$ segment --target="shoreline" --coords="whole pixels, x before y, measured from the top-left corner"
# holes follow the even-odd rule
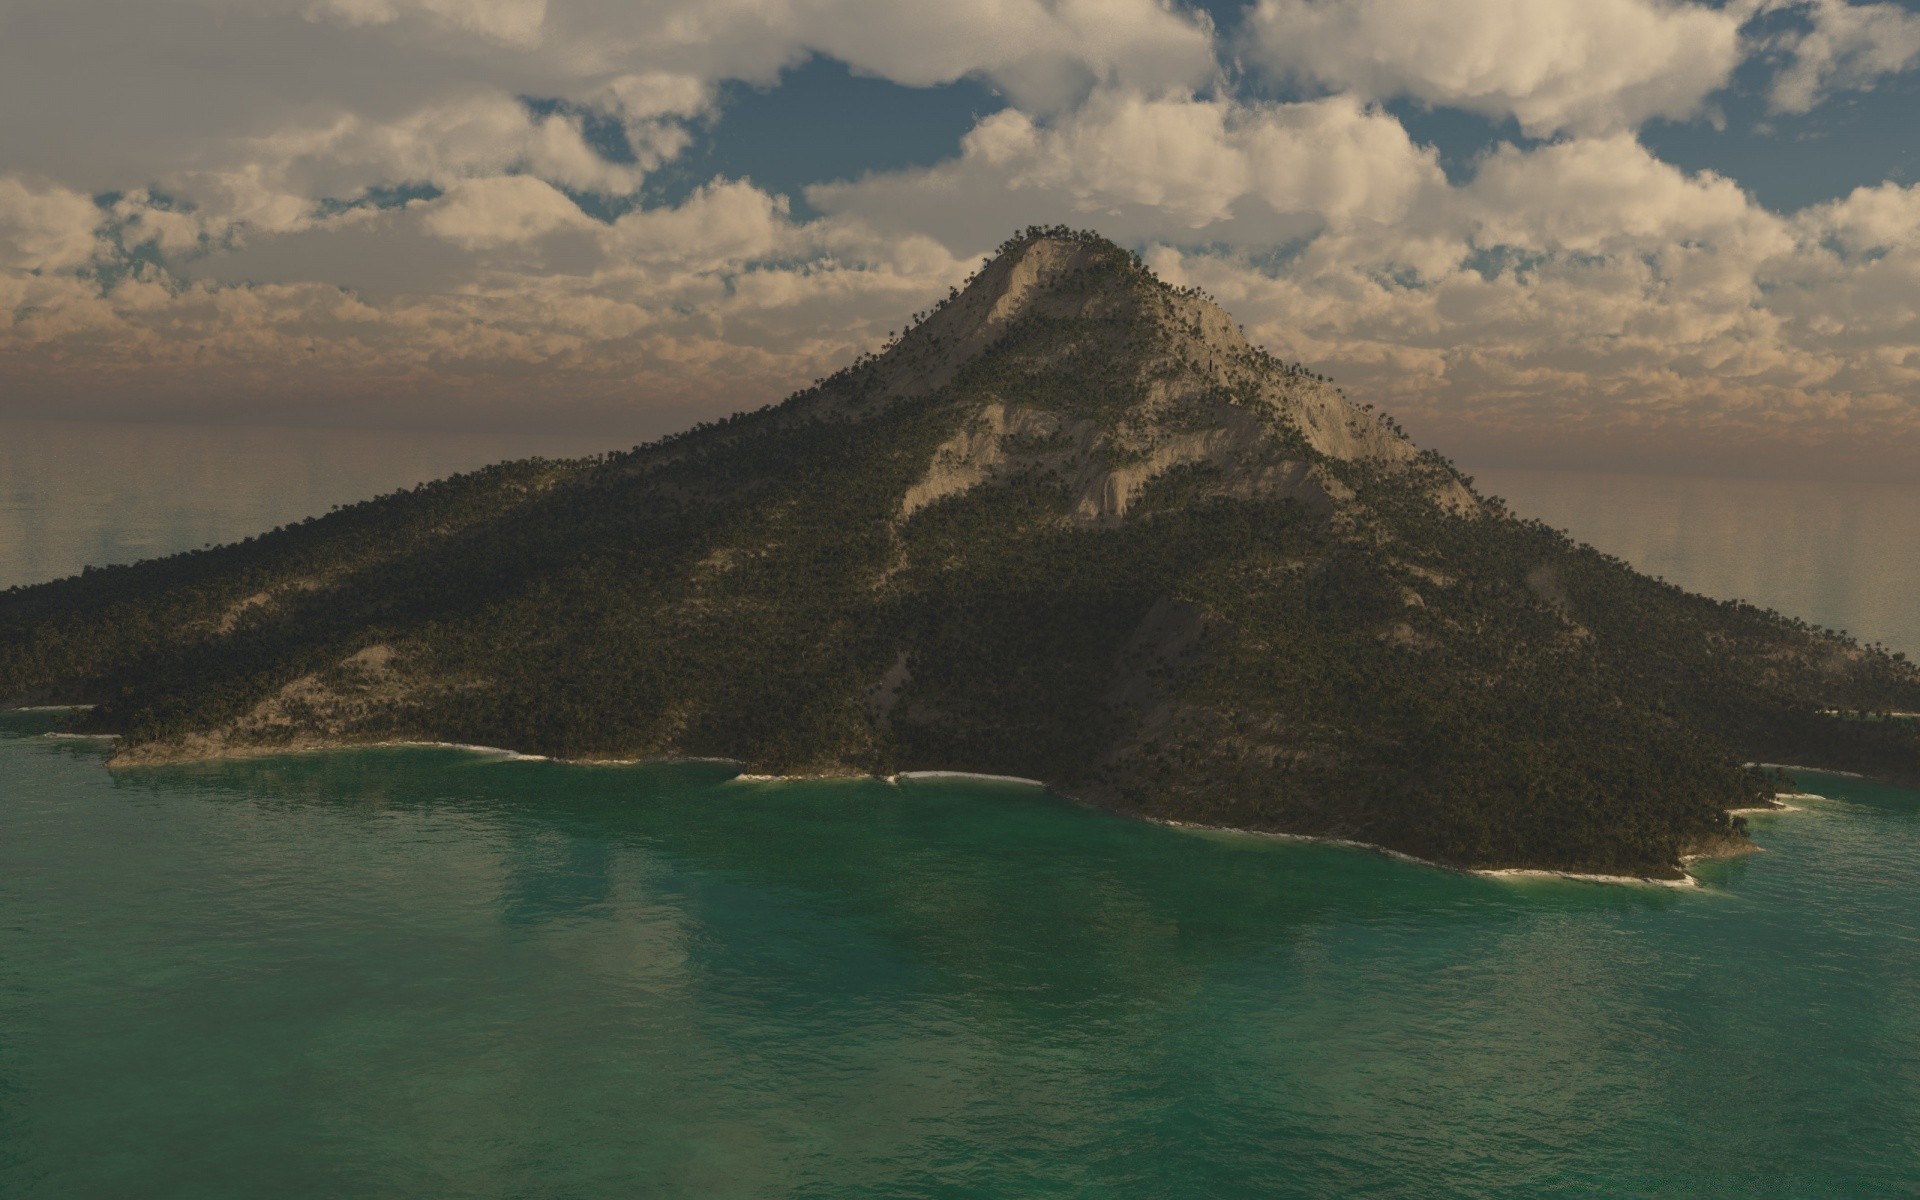
[[[1666,879],[1647,876],[1630,876],[1586,873],[1534,868],[1482,868],[1467,870],[1469,874],[1495,878],[1556,878],[1582,882],[1652,886],[1683,889],[1696,889],[1703,886],[1695,877],[1683,870],[1678,879]],[[1688,864],[1697,859],[1689,857]]]
[[[1865,779],[1869,777],[1860,773],[1833,768],[1793,764],[1756,762],[1744,764],[1745,766],[1790,771],[1802,771],[1851,778]]]
[[[743,772],[723,781],[727,783],[741,782],[756,783],[781,782],[807,782],[841,780],[874,780],[880,777],[860,772],[796,774],[760,774]],[[661,763],[699,761],[724,762],[737,762],[737,760],[699,759],[664,759],[656,761]]]
[[[367,744],[366,748],[384,748],[401,747],[451,749],[503,758],[513,761],[556,761],[549,756],[524,753],[503,748],[476,744],[430,741],[420,741],[403,740]],[[331,748],[317,748],[321,752]]]
[[[940,779],[961,779],[1026,786],[1047,790],[1052,790],[1044,781],[1023,777],[950,770],[920,770],[896,773],[882,778],[889,784],[904,780]]]
[[[1463,867],[1427,859],[1374,843],[1327,835],[1313,835],[1209,825],[1166,818],[1144,817],[1148,822],[1179,829],[1336,846],[1368,852],[1416,865],[1457,874],[1494,878],[1555,878],[1573,881],[1606,884],[1644,885],[1683,889],[1702,887],[1699,881],[1685,872],[1677,879],[1575,872],[1548,868],[1479,868]]]
[[[1829,798],[1819,794],[1808,792],[1782,792],[1775,795],[1776,803],[1772,805],[1727,809],[1728,815],[1762,815],[1780,813],[1801,812],[1806,810],[1798,805],[1787,803],[1787,801],[1823,801]]]
[[[1014,785],[1051,791],[1050,785],[1043,781],[1024,777],[953,770],[936,769],[898,772],[884,776],[857,771],[798,774],[769,774],[741,773],[726,782],[797,782],[831,780],[872,780],[895,786],[902,782],[947,779],[966,780]],[[733,763],[739,760],[709,758],[656,760],[677,762],[696,761]]]
[[[721,782],[767,783],[818,780],[872,780],[898,786],[901,781],[953,779],[1035,788],[1070,802],[1171,828],[1331,845],[1377,854],[1433,869],[1494,879],[1554,879],[1601,884],[1650,886],[1685,889],[1703,886],[1684,867],[1700,859],[1732,856],[1716,854],[1685,856],[1678,879],[1526,867],[1464,867],[1427,859],[1378,844],[1348,838],[1209,825],[1117,811],[1055,790],[1044,781],[1023,777],[957,770],[934,769],[898,772],[886,777],[858,771],[796,775],[778,775],[741,772]],[[381,748],[449,749],[484,756],[503,761],[550,762],[571,766],[642,766],[693,763],[744,765],[739,759],[711,756],[667,756],[641,759],[571,758],[533,754],[490,745],[431,740],[400,739],[375,742],[328,742],[278,747],[261,746],[225,749],[221,752],[116,763],[108,759],[109,770],[179,765],[188,763]],[[1727,810],[1731,816],[1802,811],[1797,806],[1783,803],[1772,806]],[[1787,764],[1756,763],[1751,765],[1865,778],[1855,773]],[[49,732],[39,736],[80,740],[116,740],[122,735]],[[78,711],[92,706],[54,705],[6,711]],[[1813,792],[1779,793],[1781,799],[1826,799]],[[1751,845],[1737,854],[1759,852],[1761,847]]]
[[[249,746],[233,748],[219,753],[192,754],[127,761],[107,760],[109,770],[137,769],[286,756],[322,754],[344,751],[401,748],[456,750],[501,760],[540,762],[552,761],[567,762],[573,761],[486,745],[424,740],[399,739],[373,742],[344,742],[274,746]],[[121,739],[119,734],[76,734],[50,732],[39,736],[49,738]],[[581,766],[591,760],[580,760]]]

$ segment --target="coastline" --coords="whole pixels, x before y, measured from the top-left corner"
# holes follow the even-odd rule
[[[1803,801],[1828,799],[1826,797],[1812,792],[1785,792],[1776,794],[1775,803],[1771,805],[1728,809],[1729,815],[1761,815],[1805,811],[1802,807],[1785,802],[1793,800]]]
[[[142,756],[124,759],[115,754],[105,764],[111,770],[174,766],[195,763],[327,753],[341,751],[393,748],[452,749],[510,761],[569,761],[487,745],[415,739],[395,739],[378,741],[311,741],[281,746],[256,746],[224,747],[216,752]],[[53,738],[64,737],[119,740],[120,734],[73,734],[50,732],[39,736]]]
[[[1683,870],[1679,878],[1667,879],[1645,876],[1628,876],[1586,873],[1532,868],[1484,868],[1467,870],[1468,874],[1497,878],[1553,878],[1592,883],[1640,885],[1685,889],[1702,887],[1698,880]],[[1690,856],[1685,862],[1697,861],[1698,856]]]
[[[1868,778],[1868,776],[1855,772],[1839,769],[1797,764],[1756,762],[1744,764],[1745,766],[1790,771],[1804,771],[1853,778]]]
[[[936,769],[899,772],[883,776],[861,771],[827,772],[796,774],[770,774],[740,773],[727,782],[790,782],[841,779],[856,779],[875,780],[896,786],[903,781],[955,779],[997,783],[1051,790],[1045,781],[1023,777],[953,770]],[[657,760],[678,762],[693,761],[724,762],[732,763],[740,760],[710,758]]]
[[[828,772],[797,774],[762,774],[741,772],[724,781],[729,783],[742,782],[752,783],[876,779],[880,778],[867,773],[851,772]],[[675,759],[653,760],[657,762],[679,762],[702,761],[735,763],[739,760],[725,759]]]
[[[492,746],[436,741],[418,741],[405,740],[375,743],[371,745],[381,747],[406,747],[455,749],[520,761],[553,761],[549,756],[530,754]]]
[[[934,769],[899,772],[885,776],[856,771],[780,775],[741,772],[723,782],[763,783],[839,779],[870,779],[896,786],[903,781],[953,779],[1037,788],[1062,799],[1171,828],[1333,845],[1372,853],[1431,868],[1493,879],[1554,879],[1601,884],[1652,886],[1683,889],[1703,886],[1684,869],[1694,861],[1760,852],[1762,848],[1749,842],[1737,850],[1682,856],[1682,872],[1677,878],[1585,872],[1533,867],[1465,867],[1427,859],[1385,846],[1348,838],[1202,824],[1117,811],[1058,791],[1044,781],[1023,777],[957,770]],[[122,761],[106,760],[110,769],[178,765],[186,763],[361,749],[398,748],[451,749],[507,761],[550,762],[574,766],[639,766],[690,763],[745,765],[738,759],[710,756],[666,756],[636,759],[559,757],[528,753],[490,745],[419,739],[397,739],[368,742],[314,740],[287,746],[223,747],[208,753],[183,753]],[[1784,804],[1727,810],[1732,816],[1802,811],[1795,805]],[[121,735],[50,732],[39,736],[83,740],[117,740]],[[1787,764],[1751,764],[1861,778],[1855,773]],[[7,711],[76,711],[92,706],[54,705]],[[1825,799],[1814,793],[1780,793],[1781,799]]]
[[[1547,868],[1479,868],[1463,867],[1427,859],[1373,843],[1326,835],[1313,835],[1209,825],[1166,818],[1145,817],[1140,819],[1172,828],[1338,846],[1372,853],[1409,863],[1453,873],[1493,878],[1555,878],[1583,882],[1610,884],[1646,885],[1674,888],[1696,888],[1702,886],[1695,878],[1683,872],[1679,879],[1663,879],[1654,877],[1574,872]],[[1684,861],[1690,862],[1701,856],[1693,856]]]
[[[1043,781],[1024,777],[951,770],[922,770],[918,771],[899,772],[884,778],[884,782],[893,783],[903,780],[938,779],[962,779],[1027,786],[1048,790],[1050,786]]]

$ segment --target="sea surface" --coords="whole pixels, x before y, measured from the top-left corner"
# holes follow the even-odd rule
[[[593,768],[445,748],[392,748],[122,771],[104,768],[105,742],[54,737],[58,713],[0,713],[0,1197],[1201,1197],[1912,1196],[1920,1179],[1920,793],[1809,771],[1799,781],[1822,798],[1752,821],[1764,854],[1698,866],[1695,890],[1463,876],[1339,847],[1168,829],[1080,809],[1030,788],[968,781],[746,783],[721,764]],[[1916,644],[1915,506],[1896,489],[1878,514],[1851,508],[1841,485],[1753,492],[1743,484],[1574,477],[1524,479],[1539,514],[1674,580],[1724,588],[1898,645]],[[61,574],[104,548],[171,549],[298,517],[289,507],[364,480],[386,491],[477,450],[414,447],[412,465],[354,460],[277,485],[265,471],[224,510],[216,479],[149,473],[129,451],[121,477],[73,485],[142,498],[136,512],[72,491],[45,455],[24,475],[0,450],[0,546],[33,544],[32,572]],[[1484,471],[1480,483],[1527,512],[1523,487]]]
[[[1717,598],[1745,599],[1920,658],[1920,464],[1913,483],[1663,476],[1495,467],[1469,468],[1478,491],[1504,498],[1515,513],[1540,520],[1630,562],[1643,571]]]
[[[403,430],[290,429],[9,419],[0,417],[0,589],[76,574],[85,566],[123,563],[236,540],[346,504],[502,460],[537,455],[563,458],[625,447],[608,438],[514,434],[453,434]]]

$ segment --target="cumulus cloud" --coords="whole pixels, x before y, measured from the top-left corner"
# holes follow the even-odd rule
[[[529,176],[503,176],[460,181],[435,202],[424,204],[422,226],[431,233],[471,251],[522,243],[558,233],[586,233],[599,227],[568,198],[545,181]]]
[[[1545,136],[1562,130],[1587,133],[1636,128],[1651,117],[1686,117],[1698,112],[1707,96],[1724,86],[1743,56],[1739,33],[1743,12],[1661,0],[1466,0],[1441,6],[1422,0],[1261,0],[1249,19],[1251,53],[1258,62],[1282,75],[1373,98],[1405,97],[1503,119],[1512,116],[1529,135]]]
[[[1847,254],[1859,255],[1920,246],[1920,187],[1905,187],[1890,182],[1856,189],[1845,198],[1805,210],[1794,222],[1805,240],[1827,242]]]
[[[584,223],[586,217],[555,188],[625,195],[641,186],[648,171],[676,153],[688,135],[683,126],[658,118],[658,101],[641,93],[654,115],[628,123],[631,162],[612,162],[587,139],[579,114],[560,111],[538,113],[513,96],[477,94],[376,122],[349,112],[209,148],[204,164],[176,170],[163,177],[164,189],[142,188],[121,195],[111,213],[124,246],[150,244],[171,253],[298,233],[323,223],[328,206],[356,200],[375,190],[411,186],[458,193],[456,201],[474,208],[476,195],[503,206],[489,220],[502,226],[523,218],[528,196],[545,196]],[[464,229],[483,219],[469,214]]]
[[[1920,14],[1891,3],[1852,4],[1844,0],[1776,0],[1765,8],[1793,13],[1806,20],[1807,29],[1782,35],[1780,44],[1789,56],[1789,64],[1775,77],[1769,99],[1774,111],[1796,113],[1811,111],[1835,89],[1870,89],[1881,77],[1909,69],[1920,62]]]
[[[1826,451],[1886,470],[1920,452],[1920,189],[1883,185],[1787,218],[1768,213],[1718,175],[1682,173],[1619,135],[1499,153],[1451,197],[1450,228],[1427,239],[1419,273],[1408,273],[1404,245],[1330,234],[1282,271],[1274,271],[1245,253],[1155,248],[1148,258],[1169,277],[1206,287],[1246,319],[1250,332],[1282,352],[1327,364],[1355,395],[1385,404],[1444,447],[1469,452],[1557,449],[1560,454],[1782,466]]]
[[[850,221],[793,221],[785,199],[739,181],[716,181],[671,207],[636,210],[610,222],[592,220],[549,184],[525,175],[472,179],[398,208],[351,210],[199,260],[207,270],[190,279],[144,262],[107,281],[72,271],[0,271],[0,363],[11,409],[98,415],[142,408],[210,417],[247,416],[268,396],[275,410],[364,422],[456,420],[469,425],[559,422],[652,434],[734,408],[767,402],[878,342],[903,312],[921,306],[966,270],[963,261],[924,235],[881,235]],[[109,257],[111,215],[85,201],[96,231],[9,180],[0,183],[0,228],[10,232],[44,208],[48,217],[20,240],[41,264]],[[343,261],[386,288],[344,289],[301,268]],[[291,269],[274,274],[271,249],[290,241],[302,244]],[[239,258],[247,283],[218,277],[226,257]]]
[[[1433,151],[1416,146],[1394,118],[1343,97],[1283,105],[1181,94],[1152,96],[1118,89],[1098,91],[1072,113],[1044,121],[1010,108],[983,120],[965,137],[959,158],[926,170],[903,172],[811,188],[807,197],[824,211],[852,213],[885,228],[935,227],[971,244],[991,243],[995,232],[1039,218],[1099,226],[1119,238],[1137,240],[1180,228],[1235,242],[1286,240],[1331,225],[1394,221],[1407,217],[1419,196],[1444,190],[1444,178]]]
[[[226,148],[342,113],[375,128],[484,95],[499,100],[525,95],[597,105],[635,123],[703,115],[723,83],[775,84],[782,71],[819,54],[839,59],[858,72],[917,87],[980,78],[1033,112],[1060,111],[1100,84],[1159,91],[1205,85],[1218,71],[1207,19],[1159,0],[952,0],[939,4],[901,4],[893,0],[203,0],[165,5],[142,0],[20,0],[0,8],[0,141],[9,170],[42,174],[92,192],[142,186],[188,165],[216,168],[245,160]]]
[[[0,176],[0,269],[36,273],[74,268],[89,262],[96,249],[96,232],[104,217],[89,197],[56,185],[30,183],[20,179]]]
[[[1152,88],[1191,85],[1214,73],[1211,26],[1204,18],[1153,0],[949,0],[940,4],[902,4],[889,0],[642,0],[630,4],[596,0],[316,0],[304,10],[309,18],[355,26],[416,25],[511,46],[550,71],[578,79],[634,71],[675,69],[705,78],[771,81],[780,69],[817,52],[844,61],[858,71],[916,86],[946,83],[968,75],[988,76],[1026,106],[1059,107],[1097,82]]]
[[[611,163],[585,139],[580,122],[560,112],[536,116],[520,100],[508,95],[482,94],[428,107],[387,122],[374,122],[345,112],[324,123],[283,129],[235,147],[246,179],[279,191],[313,199],[354,195],[371,185],[418,181],[444,187],[474,176],[521,170],[560,185],[584,191],[626,192],[641,184],[645,169],[663,156],[641,146],[644,157],[632,164]]]
[[[1718,244],[1764,237],[1780,223],[1754,203],[1735,182],[1712,172],[1687,173],[1653,156],[1629,134],[1555,142],[1529,151],[1503,145],[1488,156],[1465,191],[1472,212],[1475,241],[1485,245],[1591,254],[1656,244]]]
[[[581,1],[555,8],[548,26],[553,47],[581,67],[616,62],[682,63],[716,76],[769,80],[778,69],[812,53],[828,55],[860,71],[916,87],[945,83],[970,75],[989,77],[1023,107],[1060,108],[1098,82],[1153,90],[1201,83],[1215,72],[1210,23],[1157,0],[952,0],[939,4],[901,4],[893,0],[655,0],[617,7]]]
[[[452,29],[468,31],[512,45],[537,44],[546,15],[547,0],[317,0],[306,10],[312,19],[334,19],[350,25],[383,25],[411,17],[424,19]]]
[[[1497,442],[1602,446],[1637,437],[1687,447],[1847,443],[1889,457],[1920,452],[1920,190],[1888,182],[1791,215],[1767,212],[1730,179],[1661,162],[1633,132],[1647,118],[1696,114],[1762,41],[1781,57],[1771,102],[1792,110],[1914,62],[1902,10],[1830,0],[1738,0],[1722,8],[1658,0],[1476,0],[1438,10],[1409,0],[1264,0],[1248,15],[1246,54],[1325,93],[1287,103],[1250,94],[1222,72],[1207,18],[1157,0],[958,0],[941,6],[841,0],[208,0],[180,9],[133,5],[76,41],[144,104],[82,97],[28,123],[50,69],[0,28],[0,360],[9,405],[224,416],[272,405],[338,419],[601,424],[645,433],[771,399],[849,359],[956,282],[1011,229],[1035,222],[1090,226],[1146,252],[1170,278],[1209,287],[1271,348],[1333,370],[1357,397],[1385,403],[1448,449]],[[764,84],[813,53],[906,85],[985,79],[1011,103],[976,122],[947,161],[808,187],[806,209],[746,178],[701,177],[683,152],[709,126],[725,132],[726,81]],[[1454,182],[1380,102],[1392,96],[1479,112],[1553,141],[1487,147]],[[246,47],[262,62],[307,64],[244,90],[241,71],[222,73],[218,105],[180,86],[180,65]],[[650,185],[676,164],[672,203]]]

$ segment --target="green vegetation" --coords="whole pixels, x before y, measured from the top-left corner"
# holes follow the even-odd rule
[[[1738,842],[1742,825],[1727,809],[1764,802],[1775,782],[1739,765],[1749,759],[1813,762],[1911,780],[1920,777],[1920,730],[1914,722],[1845,720],[1826,714],[1920,710],[1920,674],[1900,659],[1754,607],[1693,597],[1469,493],[1450,463],[1406,446],[1389,419],[1346,404],[1319,376],[1246,345],[1202,295],[1162,285],[1133,257],[1090,235],[1031,229],[885,349],[786,401],[617,455],[510,463],[370,501],[238,544],[0,593],[0,699],[97,703],[84,727],[124,734],[121,762],[391,739],[455,740],[571,757],[727,756],[772,773],[944,768],[1033,776],[1090,801],[1165,819],[1351,837],[1458,864],[1671,874],[1681,857]],[[1327,442],[1329,419],[1364,433]],[[991,412],[1022,414],[1019,428],[995,426]]]

